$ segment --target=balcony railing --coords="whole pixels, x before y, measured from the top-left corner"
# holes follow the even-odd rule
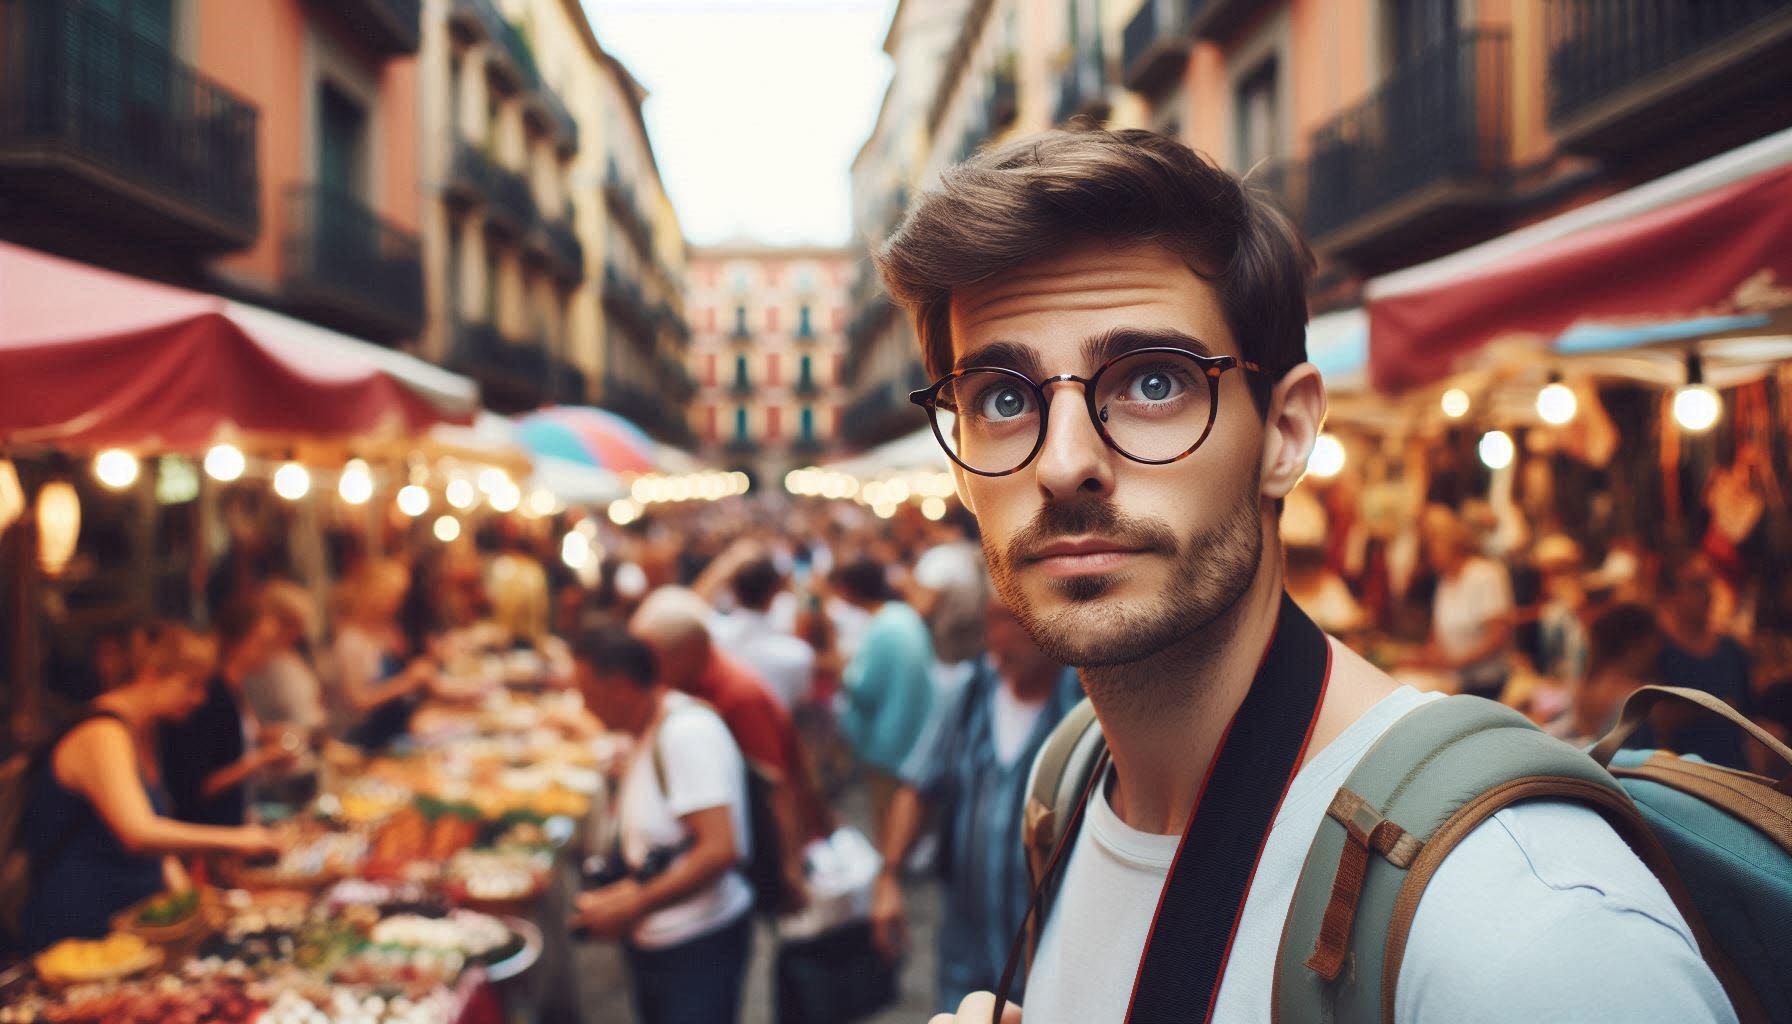
[[[791,441],[790,448],[791,454],[797,456],[812,456],[820,454],[824,449],[824,443],[819,439],[812,436],[798,436]]]
[[[352,331],[390,340],[415,336],[423,326],[425,310],[420,249],[417,235],[385,222],[353,196],[315,185],[302,185],[289,190],[288,234],[284,245],[284,286],[291,305]]]
[[[499,412],[515,412],[537,407],[549,394],[558,397],[560,386],[560,364],[550,355],[547,344],[539,341],[508,341],[494,326],[484,323],[462,322],[455,325],[454,344],[450,361],[453,369],[479,380],[484,403]]]
[[[1178,80],[1186,67],[1192,42],[1189,21],[1191,13],[1202,5],[1205,0],[1146,0],[1122,32],[1122,65],[1125,85],[1132,90],[1148,96],[1157,95]]]
[[[419,48],[421,0],[335,0],[327,3],[322,0],[310,0],[313,6],[333,9],[346,21],[352,34],[378,51],[387,54],[415,54]]]
[[[800,378],[793,387],[794,394],[800,397],[814,397],[820,394],[819,385],[811,378]]]
[[[1761,73],[1792,58],[1792,8],[1782,0],[1549,0],[1546,10],[1549,51],[1549,119],[1567,143],[1625,141],[1674,132],[1714,106],[1724,114],[1733,97],[1764,94]]]
[[[1317,129],[1312,136],[1305,223],[1309,235],[1336,248],[1348,248],[1393,226],[1388,220],[1401,204],[1420,204],[1404,212],[1435,211],[1447,206],[1490,202],[1503,183],[1509,157],[1507,129],[1507,37],[1503,31],[1478,30],[1435,46],[1396,70],[1366,101]]]
[[[528,233],[538,222],[539,214],[530,183],[523,174],[493,163],[491,167],[491,182],[488,194],[488,218],[492,224],[519,236]]]
[[[0,0],[0,25],[8,37],[0,63],[0,174],[19,214],[40,206],[47,217],[73,212],[168,243],[204,249],[236,248],[252,242],[259,230],[256,108],[177,59],[169,50],[129,30],[115,15],[78,0]]]
[[[552,391],[552,398],[561,405],[586,405],[589,401],[588,383],[586,374],[576,366],[564,361],[556,361],[554,367],[554,385]]]
[[[1226,41],[1260,11],[1269,5],[1267,0],[1195,0],[1191,3],[1190,28],[1196,38],[1218,41]]]
[[[579,149],[579,129],[576,121],[557,92],[543,85],[537,93],[548,117],[550,131],[557,141],[557,150],[563,158],[573,155]]]
[[[760,443],[751,437],[732,436],[724,446],[724,451],[727,455],[739,458],[754,458],[760,453]]]
[[[651,223],[639,207],[634,187],[623,180],[613,160],[607,170],[603,188],[607,206],[626,234],[635,242],[644,260],[651,259],[653,254],[653,231]]]
[[[641,346],[651,352],[653,346],[653,317],[639,284],[623,276],[613,264],[605,264],[603,299],[605,307]]]
[[[660,441],[677,445],[689,446],[693,439],[681,405],[667,401],[665,395],[649,390],[627,380],[613,376],[606,376],[596,404],[627,419]]]
[[[1009,60],[997,66],[991,73],[985,105],[984,116],[985,125],[991,135],[1001,132],[1013,123],[1018,113],[1018,90],[1013,61]]]
[[[547,250],[555,277],[562,282],[574,284],[584,279],[585,273],[584,252],[569,211],[558,220],[544,222],[541,226],[547,245]]]
[[[1100,55],[1095,53],[1078,53],[1060,76],[1058,102],[1054,112],[1054,123],[1062,124],[1080,116],[1087,116],[1099,121],[1105,120],[1110,108],[1104,90],[1105,74],[1102,68]]]
[[[755,393],[755,386],[751,380],[736,376],[732,381],[729,390],[730,394],[737,397],[749,397]]]

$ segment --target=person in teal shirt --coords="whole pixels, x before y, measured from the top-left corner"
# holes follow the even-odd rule
[[[834,575],[834,584],[842,600],[873,614],[858,651],[844,671],[839,713],[841,730],[866,770],[875,820],[882,821],[898,785],[899,772],[927,721],[933,698],[932,670],[934,655],[930,632],[920,613],[893,595],[882,565],[866,558],[842,566]]]

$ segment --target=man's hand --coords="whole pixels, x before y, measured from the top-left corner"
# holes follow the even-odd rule
[[[632,879],[627,879],[602,888],[579,894],[576,899],[575,922],[600,938],[619,938],[632,928],[641,915],[640,885]]]
[[[995,995],[989,992],[976,992],[966,996],[956,1014],[940,1014],[933,1017],[929,1024],[991,1024],[995,1005]],[[1005,1007],[999,1024],[1021,1024],[1022,1018],[1021,1007],[1010,1002]]]
[[[881,953],[892,963],[903,955],[907,946],[907,934],[905,900],[895,873],[879,873],[873,889],[870,911],[874,942]]]

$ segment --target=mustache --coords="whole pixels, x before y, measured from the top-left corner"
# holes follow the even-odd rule
[[[1089,497],[1043,505],[1028,524],[1010,540],[1007,550],[1009,564],[1013,565],[1037,560],[1039,551],[1050,543],[1067,537],[1094,536],[1125,547],[1172,555],[1180,549],[1177,537],[1168,525],[1158,520],[1128,515],[1120,511],[1113,501],[1104,497]]]

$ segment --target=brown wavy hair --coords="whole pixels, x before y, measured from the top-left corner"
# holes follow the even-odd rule
[[[922,195],[894,234],[874,257],[889,293],[912,314],[928,372],[937,378],[952,366],[949,309],[952,291],[1085,242],[1162,244],[1218,290],[1224,315],[1245,359],[1261,363],[1271,372],[1251,381],[1260,412],[1264,411],[1276,378],[1305,360],[1306,286],[1314,268],[1312,253],[1291,222],[1264,193],[1174,139],[1145,130],[1050,130],[984,152],[944,172],[939,186]]]

